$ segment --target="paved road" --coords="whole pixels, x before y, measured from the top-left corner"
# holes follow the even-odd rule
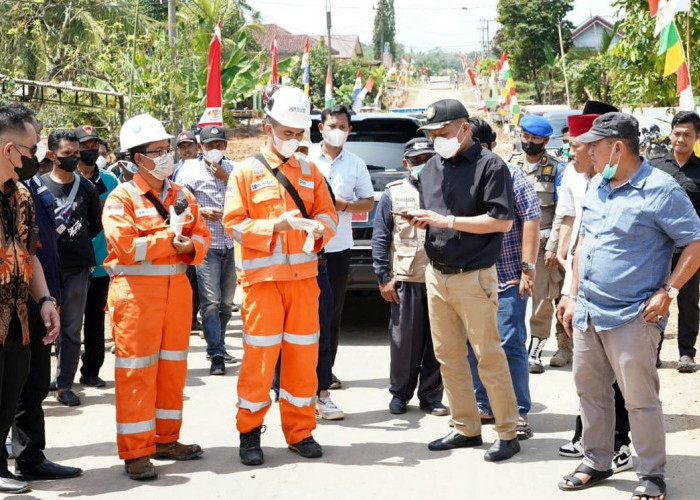
[[[459,100],[465,104],[465,106],[475,108],[475,98],[472,90],[468,89],[463,85],[456,89],[431,89],[429,85],[424,85],[419,87],[410,87],[409,94],[405,107],[415,108],[416,107],[426,107],[437,100],[450,98]]]
[[[333,398],[347,414],[347,419],[336,423],[320,421],[315,436],[324,447],[324,458],[313,461],[301,459],[286,448],[281,431],[278,410],[274,404],[267,416],[267,430],[262,437],[266,460],[264,466],[252,469],[239,464],[235,420],[235,406],[238,365],[230,366],[226,377],[209,377],[203,339],[192,335],[182,437],[183,442],[199,442],[206,451],[201,459],[189,462],[158,462],[159,479],[141,484],[128,479],[116,454],[113,396],[113,356],[109,354],[102,375],[109,382],[106,389],[78,388],[85,404],[74,408],[62,407],[50,395],[45,404],[47,418],[48,456],[54,460],[86,469],[83,477],[57,482],[34,482],[34,490],[22,498],[55,499],[70,497],[189,499],[228,498],[251,499],[403,499],[456,498],[539,499],[577,498],[591,500],[628,499],[637,479],[630,470],[585,493],[566,495],[558,491],[555,483],[577,465],[576,460],[559,457],[555,450],[571,436],[577,404],[570,368],[549,370],[532,378],[531,385],[534,404],[531,421],[536,436],[522,443],[522,452],[512,460],[498,465],[484,462],[481,456],[496,436],[490,426],[483,429],[484,447],[443,453],[429,452],[426,443],[449,432],[447,417],[432,417],[419,410],[415,399],[406,415],[395,416],[388,413],[388,373],[387,308],[375,294],[366,297],[350,296],[344,319],[344,332],[335,373],[343,380],[343,390],[333,391]],[[668,434],[669,463],[668,468],[669,499],[679,500],[700,499],[700,374],[678,375],[672,363],[666,362],[660,371]],[[227,339],[233,354],[241,357],[241,320],[233,318]],[[673,338],[665,345],[663,359],[676,360],[677,354]],[[544,357],[552,355],[550,343]]]

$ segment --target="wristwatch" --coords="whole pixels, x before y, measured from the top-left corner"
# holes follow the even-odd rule
[[[521,270],[524,271],[528,271],[535,270],[536,268],[536,264],[532,263],[529,263],[525,261],[522,261],[521,264]]]
[[[40,308],[42,307],[45,302],[51,302],[57,310],[58,306],[57,300],[53,297],[49,295],[48,295],[39,299],[38,304]]]
[[[455,216],[454,215],[451,215],[447,216],[447,228],[452,229],[454,228],[455,218]]]
[[[667,294],[670,299],[674,299],[678,297],[679,293],[679,290],[667,284],[664,284],[663,287],[667,293]]]

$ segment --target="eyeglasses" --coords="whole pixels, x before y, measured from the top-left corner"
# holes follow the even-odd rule
[[[30,155],[30,157],[36,155],[37,151],[37,145],[35,145],[31,147],[20,144],[18,142],[14,141],[5,141],[5,143],[10,143],[16,147],[20,147],[25,149],[29,151]]]
[[[161,157],[166,155],[172,152],[172,150],[169,146],[167,149],[155,150],[149,150],[145,151],[146,154],[150,156],[150,155],[154,154],[158,155],[155,157]]]

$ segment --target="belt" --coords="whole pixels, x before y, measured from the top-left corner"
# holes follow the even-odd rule
[[[430,261],[433,268],[437,270],[443,274],[457,274],[472,271],[472,269],[462,268],[449,266],[436,262],[431,259]]]

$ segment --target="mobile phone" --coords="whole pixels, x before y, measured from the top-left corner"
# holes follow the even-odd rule
[[[406,219],[411,219],[415,216],[407,214],[404,213],[391,210],[390,213],[393,215],[405,218]]]

